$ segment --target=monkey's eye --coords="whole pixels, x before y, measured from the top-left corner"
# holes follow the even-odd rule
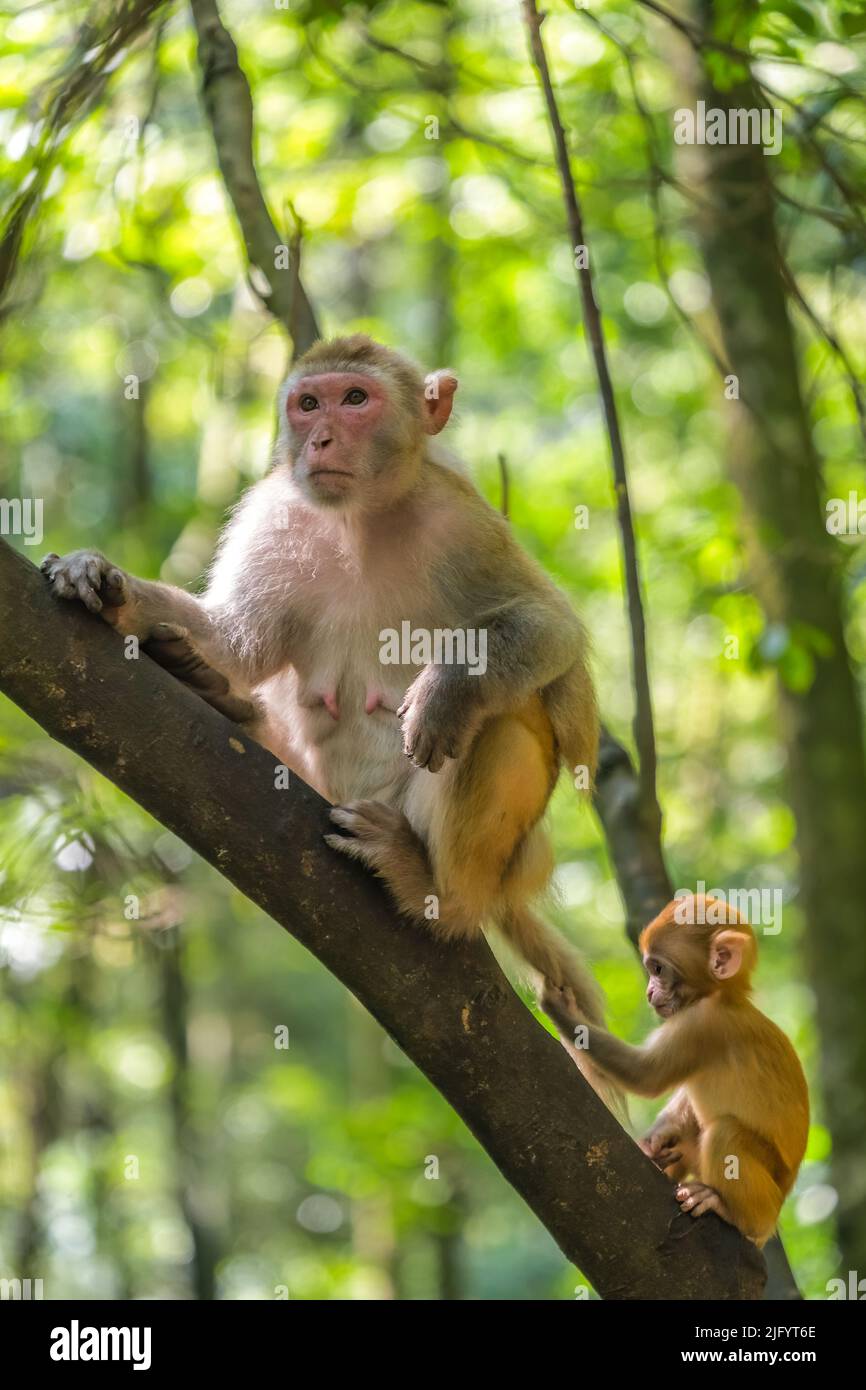
[[[364,404],[368,398],[367,392],[360,388],[352,388],[346,394],[342,403],[358,406]]]
[[[301,411],[308,412],[318,408],[318,401],[312,395],[306,394],[300,398],[298,403]]]

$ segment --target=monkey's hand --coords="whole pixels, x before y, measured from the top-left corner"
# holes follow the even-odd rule
[[[225,675],[210,665],[194,642],[187,628],[171,622],[154,622],[153,617],[138,611],[129,577],[97,551],[79,550],[62,557],[50,553],[42,562],[41,568],[57,597],[81,601],[88,609],[125,634],[131,632],[140,636],[142,649],[161,666],[224,715],[238,723],[250,723],[261,713],[251,701],[235,693]]]
[[[457,759],[473,733],[470,699],[454,677],[443,674],[442,668],[427,666],[410,686],[397,712],[402,721],[404,752],[416,766],[434,773],[441,769],[446,759]]]
[[[54,594],[61,598],[81,601],[90,612],[100,615],[113,626],[117,625],[122,607],[130,600],[130,588],[127,576],[98,551],[81,549],[62,557],[52,553],[42,560],[41,569],[48,579]]]
[[[734,1224],[730,1213],[718,1191],[698,1181],[680,1184],[676,1192],[676,1197],[683,1212],[697,1217],[714,1210],[727,1223]]]

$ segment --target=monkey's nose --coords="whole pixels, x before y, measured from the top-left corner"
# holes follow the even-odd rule
[[[319,438],[312,440],[311,443],[313,449],[322,451],[326,448],[333,442],[332,437],[328,436],[323,436]]]

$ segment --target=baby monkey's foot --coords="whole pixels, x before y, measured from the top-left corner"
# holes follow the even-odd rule
[[[347,856],[363,863],[375,871],[382,873],[387,871],[395,853],[407,836],[415,839],[409,823],[401,812],[386,804],[371,799],[331,808],[330,820],[348,834],[328,834],[323,837],[330,847]]]
[[[713,1210],[724,1220],[730,1223],[731,1219],[721,1195],[717,1190],[697,1181],[692,1181],[678,1185],[676,1197],[684,1213],[689,1213],[695,1218]]]

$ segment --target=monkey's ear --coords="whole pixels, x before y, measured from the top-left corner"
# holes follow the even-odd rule
[[[453,398],[458,386],[458,379],[449,369],[443,369],[429,374],[425,379],[424,396],[422,419],[425,432],[432,435],[440,432],[448,422],[452,410]]]
[[[712,974],[718,979],[732,978],[740,970],[751,943],[747,934],[733,930],[718,932],[713,938],[710,945],[710,966]]]

